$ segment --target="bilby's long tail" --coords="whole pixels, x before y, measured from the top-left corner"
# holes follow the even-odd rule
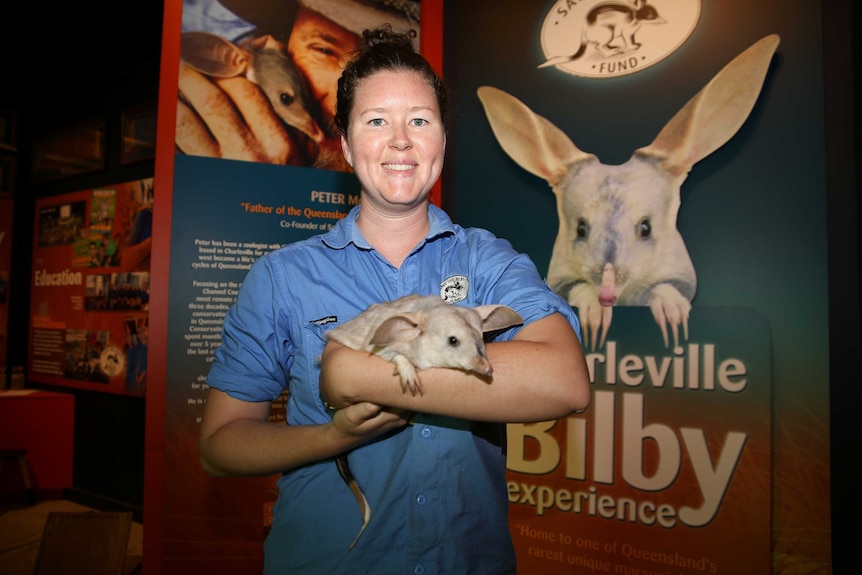
[[[357,500],[362,518],[362,525],[359,532],[349,547],[350,550],[354,547],[370,521],[371,515],[371,508],[358,483],[350,471],[346,454],[336,458],[336,463],[339,473]]]

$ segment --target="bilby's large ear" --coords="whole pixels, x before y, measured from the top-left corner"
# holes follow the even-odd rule
[[[184,32],[181,36],[181,59],[187,64],[198,71],[211,76],[226,78],[244,74],[249,66],[248,52],[235,44],[215,34],[204,32]]]
[[[763,38],[744,51],[728,64],[669,121],[650,145],[636,151],[639,153],[662,158],[666,168],[677,176],[688,173],[693,165],[726,143],[739,129],[748,117],[759,95],[771,60],[780,40],[778,35],[773,34]]]
[[[505,152],[520,166],[533,174],[547,180],[553,187],[566,172],[572,163],[596,157],[579,150],[566,134],[545,118],[535,113],[518,99],[499,89],[489,86],[482,86],[477,89],[477,94],[484,107],[488,120],[497,140]]]
[[[369,342],[371,345],[383,347],[389,346],[398,343],[402,343],[410,341],[418,337],[422,332],[422,327],[425,323],[425,316],[418,312],[407,312],[388,318],[379,325]]]
[[[479,315],[482,320],[482,332],[486,333],[499,330],[522,324],[523,320],[522,316],[507,306],[491,304],[492,305],[484,305],[473,308]]]

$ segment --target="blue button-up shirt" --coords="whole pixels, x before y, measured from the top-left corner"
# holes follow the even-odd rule
[[[515,572],[515,556],[508,528],[504,426],[419,414],[411,424],[350,452],[349,464],[372,508],[371,521],[354,549],[347,550],[361,526],[359,507],[330,459],[287,472],[280,479],[273,525],[265,544],[265,574],[443,574],[498,575]],[[207,384],[243,401],[273,401],[289,386],[287,420],[290,425],[322,424],[332,420],[318,392],[319,358],[325,345],[324,332],[358,315],[371,304],[411,294],[438,294],[456,305],[508,304],[530,322],[559,311],[579,330],[572,308],[549,288],[529,259],[486,230],[456,226],[441,209],[429,204],[430,229],[427,236],[396,269],[364,240],[356,225],[357,206],[329,232],[288,245],[259,259],[248,273],[234,306],[226,314],[221,348],[217,349]],[[520,328],[512,328],[496,339],[510,340]]]

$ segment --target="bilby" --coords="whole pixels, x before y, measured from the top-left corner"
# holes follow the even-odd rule
[[[558,231],[548,268],[547,281],[551,287],[577,309],[585,340],[593,349],[604,346],[615,306],[649,306],[667,348],[670,329],[675,349],[688,337],[688,320],[697,286],[695,268],[677,224],[682,185],[694,165],[726,143],[740,129],[756,103],[780,38],[773,33],[754,43],[724,67],[668,121],[649,145],[636,149],[629,161],[614,165],[602,163],[596,155],[581,150],[560,128],[508,93],[491,86],[480,86],[477,91],[494,135],[506,154],[525,170],[547,181],[557,198]]]
[[[327,332],[326,337],[350,348],[373,353],[395,364],[395,372],[400,376],[402,390],[416,395],[423,393],[417,370],[435,367],[460,369],[486,376],[492,375],[493,369],[486,355],[484,334],[498,333],[523,322],[523,318],[509,307],[497,304],[468,307],[451,305],[438,296],[409,295],[392,301],[374,304],[351,320]],[[336,458],[338,470],[357,500],[362,516],[362,525],[350,548],[355,546],[371,518],[371,508],[348,466],[347,453]]]
[[[237,44],[211,33],[203,32],[183,32],[181,39],[181,59],[188,65],[202,73],[219,78],[243,76],[260,87],[276,112],[287,125],[300,131],[317,145],[325,138],[323,132],[309,111],[315,104],[304,79],[296,68],[291,57],[277,40],[270,35],[248,39]]]

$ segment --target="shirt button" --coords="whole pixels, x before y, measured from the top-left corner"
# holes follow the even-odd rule
[[[426,426],[421,431],[421,436],[424,438],[428,438],[430,437],[432,432],[430,427]]]
[[[423,565],[419,564],[415,565],[413,569],[413,573],[416,575],[423,575],[425,571],[425,569]]]
[[[423,494],[421,494],[416,497],[416,503],[421,506],[424,506],[427,502],[427,497]]]

